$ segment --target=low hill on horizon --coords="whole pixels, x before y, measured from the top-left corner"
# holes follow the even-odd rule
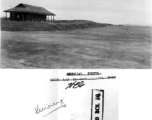
[[[97,23],[92,21],[84,20],[56,20],[56,21],[52,23],[53,22],[39,22],[23,21],[13,21],[7,20],[2,18],[1,21],[1,30],[4,31],[64,31],[78,29],[84,29],[91,28],[102,27],[111,26],[112,24],[101,23]]]

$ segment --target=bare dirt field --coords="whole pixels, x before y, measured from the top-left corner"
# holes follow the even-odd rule
[[[108,26],[106,27],[94,28],[73,30],[69,31],[37,31],[1,31],[1,68],[34,68],[38,69],[45,68],[53,69],[58,68],[73,68],[71,69],[80,68],[91,68],[89,69],[98,68],[103,69],[108,68],[112,68],[119,69],[117,68],[126,69],[140,69],[151,68],[151,27],[144,27],[122,26]]]

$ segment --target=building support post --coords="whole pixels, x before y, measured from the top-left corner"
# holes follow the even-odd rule
[[[7,18],[7,11],[6,13],[6,20]]]
[[[12,20],[12,13],[10,11],[10,20]]]
[[[54,21],[54,14],[53,16],[53,23]]]
[[[22,21],[24,21],[24,14],[22,14]]]

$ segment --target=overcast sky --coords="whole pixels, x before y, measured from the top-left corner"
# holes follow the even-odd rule
[[[19,4],[19,3],[23,3],[38,6],[43,7],[57,15],[55,19],[61,20],[59,19],[68,19],[66,20],[75,19],[81,19],[90,20],[103,23],[122,24],[127,24],[146,25],[152,25],[151,23],[151,19],[152,7],[151,9],[152,4],[151,0],[1,0],[1,16],[5,16],[5,14],[2,10],[8,9],[12,6],[13,7]]]

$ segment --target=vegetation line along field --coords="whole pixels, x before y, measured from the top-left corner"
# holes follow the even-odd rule
[[[66,30],[81,29],[97,27],[105,27],[110,25],[112,24],[104,24],[96,23],[91,21],[81,20],[74,20],[68,21],[64,20],[60,21],[55,21],[54,23],[50,22],[35,22],[25,21],[27,22],[19,21],[13,21],[2,19],[2,25],[1,30],[4,31],[49,31]]]

